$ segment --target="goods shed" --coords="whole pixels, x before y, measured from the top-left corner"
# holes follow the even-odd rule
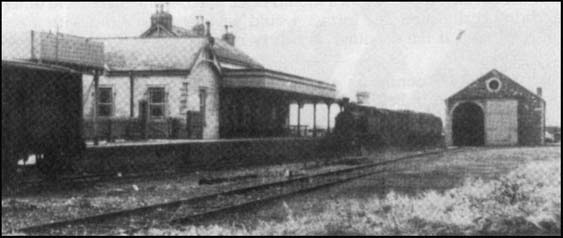
[[[499,71],[493,69],[464,88],[446,100],[446,141],[448,145],[465,146],[498,145],[539,145],[544,143],[545,123],[545,112],[546,104],[542,97],[542,90],[538,87],[536,95]]]

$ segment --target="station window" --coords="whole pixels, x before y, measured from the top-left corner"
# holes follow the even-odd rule
[[[165,88],[163,87],[152,87],[148,89],[149,93],[149,112],[151,117],[156,118],[160,118],[165,116],[165,108],[166,102],[165,97],[166,99]]]
[[[99,87],[98,101],[97,112],[99,116],[104,117],[109,117],[113,116],[113,112],[114,98],[113,91],[112,87]]]

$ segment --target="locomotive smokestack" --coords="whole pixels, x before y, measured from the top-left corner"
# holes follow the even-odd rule
[[[340,109],[342,112],[342,110],[347,108],[350,102],[350,101],[348,97],[343,97],[338,104],[339,104]]]
[[[540,97],[542,97],[542,89],[543,88],[539,87],[537,89],[537,95]]]

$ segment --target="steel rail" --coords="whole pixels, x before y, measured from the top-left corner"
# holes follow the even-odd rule
[[[19,232],[35,234],[41,231],[72,227],[83,224],[90,224],[94,223],[99,224],[122,217],[129,217],[143,215],[150,213],[159,213],[168,212],[171,214],[176,214],[178,209],[184,206],[188,207],[209,201],[214,201],[238,195],[244,195],[250,193],[271,190],[280,190],[282,192],[254,200],[247,201],[237,204],[230,204],[226,206],[214,206],[202,207],[195,206],[195,208],[204,211],[196,212],[172,219],[168,222],[175,223],[183,223],[197,220],[207,216],[211,216],[218,213],[239,209],[250,205],[273,200],[283,197],[316,189],[372,175],[376,173],[386,171],[370,171],[370,169],[397,162],[420,157],[439,154],[446,152],[459,151],[461,148],[433,151],[404,156],[395,159],[361,165],[335,171],[331,171],[307,176],[300,176],[238,189],[234,189],[197,197],[165,203],[112,212],[79,218],[26,227],[18,230]]]

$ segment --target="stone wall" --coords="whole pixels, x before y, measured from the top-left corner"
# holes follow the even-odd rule
[[[519,104],[518,111],[519,118],[518,119],[519,128],[518,129],[519,140],[519,144],[526,145],[540,145],[544,143],[544,134],[545,123],[544,119],[545,115],[545,104],[540,101],[529,101],[521,100]]]

